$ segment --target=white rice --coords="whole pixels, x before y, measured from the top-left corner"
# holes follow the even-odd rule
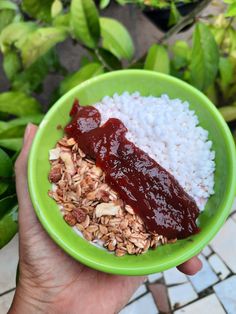
[[[166,95],[157,98],[152,96],[143,97],[137,92],[131,94],[125,92],[121,95],[116,94],[112,97],[105,96],[100,103],[94,105],[100,111],[102,118],[102,123],[106,122],[109,118],[118,118],[124,123],[128,130],[127,138],[144,151],[174,176],[186,191],[190,195],[194,198],[199,208],[203,210],[207,200],[210,195],[214,194],[214,188],[215,152],[211,150],[212,142],[208,140],[208,132],[198,125],[199,121],[194,111],[190,110],[188,102],[183,102],[179,99],[171,99]]]

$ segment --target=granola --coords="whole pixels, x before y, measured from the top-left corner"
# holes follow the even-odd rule
[[[146,228],[141,218],[135,214],[132,208],[119,198],[118,194],[105,183],[105,175],[101,169],[96,166],[94,161],[86,157],[84,153],[78,148],[78,144],[71,138],[65,137],[59,140],[55,148],[50,151],[49,156],[51,167],[49,175],[49,180],[52,184],[52,188],[49,192],[49,196],[55,200],[61,209],[65,222],[82,232],[85,239],[89,241],[101,243],[104,247],[118,256],[122,256],[126,254],[140,254],[144,253],[150,248],[155,248],[161,244],[172,243],[177,239],[168,240],[164,236],[150,233]]]

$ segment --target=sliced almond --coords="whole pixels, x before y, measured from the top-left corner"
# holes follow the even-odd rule
[[[60,147],[56,147],[58,148],[51,149],[49,152],[49,160],[56,160],[60,157],[60,153],[61,151]]]
[[[60,155],[61,160],[64,162],[66,169],[66,170],[70,175],[74,175],[76,172],[76,170],[74,164],[72,160],[72,156],[71,153],[67,152],[61,152]]]
[[[102,203],[98,205],[97,204],[95,211],[95,213],[96,217],[100,217],[106,215],[110,215],[114,216],[115,215],[119,212],[120,206],[114,205],[114,203]]]

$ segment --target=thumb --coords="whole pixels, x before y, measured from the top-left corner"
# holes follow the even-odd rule
[[[24,228],[24,225],[28,225],[27,221],[28,219],[32,221],[36,219],[36,217],[33,210],[32,211],[32,206],[28,191],[27,172],[28,157],[31,146],[35,135],[37,131],[37,127],[32,124],[28,124],[26,128],[24,138],[22,151],[17,159],[15,164],[16,186],[17,195],[19,206],[19,223],[20,227]]]
[[[20,162],[21,166],[23,166],[23,165],[27,167],[28,157],[29,152],[34,138],[38,128],[33,124],[29,123],[26,128],[25,131],[23,143],[23,146],[20,154],[18,158],[16,163]],[[24,171],[26,169],[25,167]]]

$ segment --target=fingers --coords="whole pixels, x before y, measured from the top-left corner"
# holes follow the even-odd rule
[[[129,277],[121,276],[112,276],[110,275],[112,282],[111,284],[115,284],[114,291],[116,290],[119,291],[119,299],[117,299],[117,294],[114,295],[114,304],[117,303],[117,309],[116,309],[115,313],[119,313],[126,304],[127,304],[134,293],[139,287],[142,284],[147,280],[146,276]],[[116,289],[119,285],[120,289]]]
[[[28,155],[35,135],[37,131],[37,127],[33,124],[29,124],[25,131],[23,147],[21,152],[15,164],[16,184],[17,195],[19,204],[19,216],[20,226],[24,227],[25,222],[29,220],[37,220],[32,209],[32,206],[28,191],[27,174]]]
[[[177,267],[178,270],[186,274],[187,275],[193,275],[200,271],[202,267],[202,263],[200,259],[196,256],[194,257],[182,264],[178,266]]]

